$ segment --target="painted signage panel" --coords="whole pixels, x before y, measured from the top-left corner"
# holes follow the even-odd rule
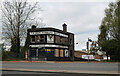
[[[47,34],[52,34],[61,36],[66,37],[67,37],[69,36],[61,33],[60,33],[52,31],[41,31],[39,32],[30,32],[30,35],[34,35]]]
[[[29,47],[36,47],[40,48],[45,47],[55,47],[64,48],[68,48],[68,46],[56,45],[43,44],[39,45],[29,45]]]
[[[48,52],[52,50],[50,49],[46,49],[47,52],[48,50]]]
[[[69,36],[61,33],[55,32],[55,35],[64,36],[62,37],[67,37]]]
[[[47,35],[47,42],[50,43],[54,43],[54,35]]]
[[[30,32],[30,35],[34,35],[45,34],[54,34],[54,32],[52,31],[42,31],[38,32]]]
[[[103,59],[106,60],[107,60],[107,56],[104,56]],[[110,57],[108,57],[108,60],[110,60]]]
[[[68,57],[69,56],[68,51],[66,48],[64,52],[65,52],[65,57]]]
[[[94,59],[94,56],[92,55],[82,55],[83,60],[84,59],[88,59],[89,56],[89,59]]]

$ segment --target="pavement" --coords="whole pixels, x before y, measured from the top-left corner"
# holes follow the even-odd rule
[[[56,61],[58,62],[52,61],[31,61],[33,62],[29,61],[5,61],[3,62],[2,63],[2,68],[0,68],[0,70],[7,71],[17,71],[32,72],[37,72],[52,73],[65,73],[80,74],[93,74],[104,75],[102,74],[109,75],[119,75],[118,66],[119,63],[111,63],[103,62],[105,63],[101,62],[100,63],[98,62],[89,62],[91,63],[85,62],[62,62]]]
[[[91,61],[90,62],[86,61],[1,61],[4,62],[18,62],[31,63],[120,63],[120,62],[103,62]]]
[[[4,75],[3,73],[2,76],[117,76],[119,75],[109,74],[87,74],[73,73],[51,73],[47,72],[49,73],[45,72],[30,72],[16,71],[3,71]]]

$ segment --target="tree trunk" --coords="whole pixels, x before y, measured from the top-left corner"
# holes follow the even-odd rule
[[[20,38],[18,36],[17,41],[17,48],[16,55],[17,53],[17,58],[19,58],[20,48]]]

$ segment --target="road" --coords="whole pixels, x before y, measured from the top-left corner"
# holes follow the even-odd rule
[[[13,62],[15,63],[11,62],[2,62],[2,68],[17,69],[29,69],[30,71],[33,70],[38,70],[42,71],[40,70],[49,71],[47,72],[52,71],[59,71],[57,72],[64,70],[62,71],[66,71],[73,72],[71,71],[78,72],[83,73],[81,72],[86,73],[91,73],[89,72],[93,73],[91,72],[96,73],[102,73],[100,72],[104,73],[102,72],[106,73],[104,72],[108,73],[112,73],[110,74],[114,73],[118,73],[118,63],[92,63],[94,62],[90,63],[85,63],[87,62],[83,63],[31,63],[27,62],[29,63],[21,62]]]

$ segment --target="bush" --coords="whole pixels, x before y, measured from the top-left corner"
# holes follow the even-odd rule
[[[8,52],[3,50],[2,53],[2,59],[3,61],[8,59],[9,57]]]

